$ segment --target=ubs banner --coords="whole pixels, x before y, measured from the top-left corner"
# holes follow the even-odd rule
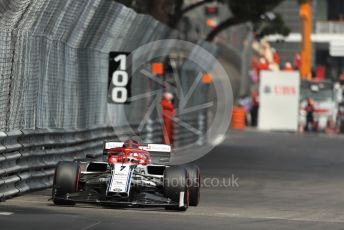
[[[270,71],[261,71],[259,94],[260,108],[259,106],[258,128],[262,130],[278,130],[297,131],[298,126],[299,108],[300,81],[299,72],[293,71],[294,72]]]

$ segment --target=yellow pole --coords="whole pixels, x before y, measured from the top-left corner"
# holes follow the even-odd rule
[[[301,55],[301,59],[300,74],[303,80],[304,79],[311,80],[312,56],[312,43],[311,39],[312,29],[312,0],[303,0],[300,4],[299,13],[301,21],[302,27],[302,40]]]

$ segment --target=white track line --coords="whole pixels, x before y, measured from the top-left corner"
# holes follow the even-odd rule
[[[9,212],[0,212],[0,215],[7,216],[14,214],[15,213]]]

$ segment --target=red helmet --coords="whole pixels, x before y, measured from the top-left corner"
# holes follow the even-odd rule
[[[139,147],[139,143],[137,141],[130,139],[128,140],[123,143],[123,147],[128,148],[137,148]]]

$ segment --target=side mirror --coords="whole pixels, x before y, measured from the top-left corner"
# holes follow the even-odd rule
[[[108,154],[108,153],[104,148],[103,152],[103,156],[107,156]]]

